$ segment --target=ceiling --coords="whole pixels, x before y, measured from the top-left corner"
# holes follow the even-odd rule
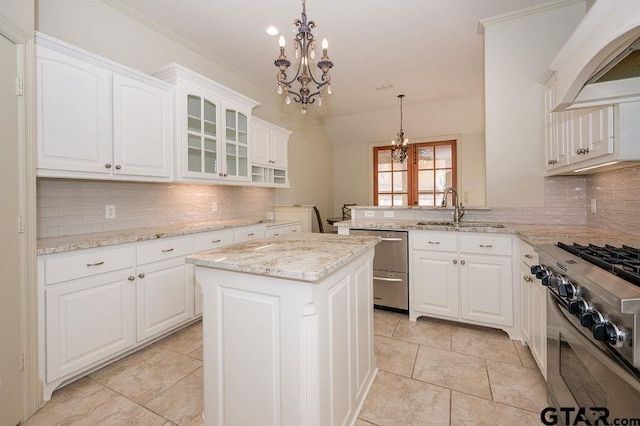
[[[325,37],[329,42],[329,55],[334,64],[332,72],[332,95],[325,97],[322,107],[312,105],[313,114],[326,118],[400,106],[397,94],[405,94],[404,104],[421,103],[456,97],[481,96],[483,92],[483,37],[478,32],[479,20],[549,2],[549,0],[397,0],[393,1],[351,0],[306,0],[307,19],[316,21],[318,43]],[[267,35],[265,29],[273,24],[285,35],[289,49],[286,56],[292,61],[293,21],[301,16],[302,0],[185,0],[112,0],[147,18],[265,87],[272,88],[276,97],[276,67],[272,64],[278,54],[278,36]]]

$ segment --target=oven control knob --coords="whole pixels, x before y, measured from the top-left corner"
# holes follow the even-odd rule
[[[578,293],[578,291],[574,285],[570,283],[566,283],[564,284],[560,284],[558,287],[558,291],[560,295],[561,296],[567,299],[573,299]]]
[[[537,265],[531,268],[532,272],[533,275],[534,273],[537,279],[542,279],[551,275],[552,275],[552,272],[546,267],[542,265]]]
[[[624,335],[618,328],[615,324],[608,322],[602,322],[604,323],[596,324],[593,328],[593,335],[596,340],[604,342],[612,346],[621,346],[624,342]]]
[[[539,273],[539,272],[543,270],[544,266],[540,265],[533,265],[530,270],[531,272],[531,274],[535,275]]]
[[[578,299],[578,300],[571,301],[568,306],[569,312],[577,316],[579,316],[584,312],[588,311],[589,309],[587,302],[582,299]]]
[[[580,317],[581,325],[588,328],[592,329],[597,324],[603,323],[604,319],[601,313],[595,310],[591,311],[583,312]]]

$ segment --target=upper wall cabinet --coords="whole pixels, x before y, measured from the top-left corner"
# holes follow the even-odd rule
[[[279,187],[283,186],[288,188],[288,144],[289,138],[292,132],[262,120],[254,118],[252,122],[251,142],[252,154],[252,182],[257,185]]]
[[[250,182],[251,152],[249,141],[252,108],[259,103],[178,64],[172,63],[152,72],[155,76],[176,86],[177,170],[176,176],[178,180],[199,182],[210,181],[235,183],[242,182]]]
[[[165,181],[172,179],[172,87],[161,81],[42,34],[36,34],[37,83],[37,176],[53,177]]]

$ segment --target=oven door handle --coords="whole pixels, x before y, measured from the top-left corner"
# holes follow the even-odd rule
[[[596,361],[602,364],[614,374],[636,390],[640,392],[640,381],[631,373],[619,365],[614,358],[610,357],[593,342],[583,335],[565,316],[564,309],[558,306],[556,296],[550,291],[548,291],[548,308],[554,311],[546,314],[553,314],[557,321],[561,321],[560,327],[563,329],[563,333],[569,344],[578,345],[584,347],[587,352],[586,357],[593,359],[583,359],[585,356],[577,352],[576,354],[582,361],[586,365],[591,365],[594,357]]]

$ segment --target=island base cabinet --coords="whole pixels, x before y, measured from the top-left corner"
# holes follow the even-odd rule
[[[83,279],[46,289],[46,354],[46,380],[49,384],[134,345],[135,337],[134,297],[135,293],[134,268],[104,275],[91,279]]]
[[[373,249],[318,282],[306,282],[196,266],[196,280],[202,287],[204,306],[203,311],[205,424],[225,426],[257,424],[264,425],[343,425],[355,422],[376,372],[373,348],[372,277]]]

